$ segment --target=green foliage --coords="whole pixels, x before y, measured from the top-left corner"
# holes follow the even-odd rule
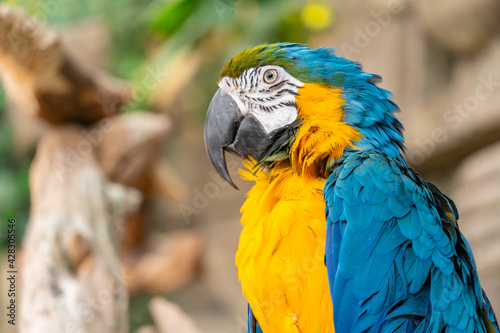
[[[130,332],[136,331],[140,326],[145,325],[153,325],[154,323],[153,319],[149,311],[149,307],[148,305],[154,295],[142,295],[131,298],[129,309],[129,324]]]
[[[6,246],[6,239],[7,223],[9,219],[16,218],[16,238],[18,242],[20,241],[28,218],[29,208],[29,192],[28,183],[29,159],[24,156],[16,155],[12,149],[13,143],[12,130],[7,123],[5,111],[5,92],[0,88],[0,209],[0,250]]]
[[[151,6],[150,12],[152,12],[151,17],[146,19],[151,22],[150,26],[152,30],[166,36],[167,37],[172,35],[180,29],[185,21],[196,11],[196,3],[199,1],[185,0],[180,0],[175,2],[155,3]]]

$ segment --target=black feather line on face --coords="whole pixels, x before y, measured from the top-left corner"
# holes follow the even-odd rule
[[[269,87],[268,90],[278,89],[280,88],[288,82],[288,80],[284,80],[284,81],[279,82]]]
[[[286,88],[284,89],[283,89],[279,91],[274,95],[277,97],[278,97],[284,94],[284,93],[288,93],[293,95],[296,96],[298,95],[298,93],[292,90]]]

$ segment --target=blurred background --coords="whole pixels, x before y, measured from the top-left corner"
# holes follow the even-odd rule
[[[150,130],[157,135],[116,163],[113,168],[121,167],[149,146],[154,151],[140,180],[123,184],[133,187],[142,194],[138,207],[126,220],[123,240],[119,248],[121,261],[125,263],[130,301],[127,318],[130,331],[161,332],[154,317],[151,299],[159,295],[179,305],[203,332],[245,332],[246,303],[241,293],[234,261],[240,229],[239,209],[251,184],[235,179],[241,191],[236,191],[218,179],[206,156],[203,140],[203,126],[206,109],[217,88],[218,75],[225,62],[247,46],[282,41],[306,43],[311,47],[334,46],[339,55],[362,63],[365,70],[383,76],[382,87],[391,91],[402,112],[399,116],[405,127],[408,162],[427,179],[435,183],[456,202],[461,215],[459,223],[473,250],[483,286],[496,309],[500,311],[500,77],[500,2],[493,0],[443,0],[438,2],[427,0],[296,1],[292,0],[179,0],[175,1],[99,0],[8,0],[1,3],[21,9],[38,24],[45,25],[60,37],[64,57],[70,58],[82,72],[112,82],[112,91],[123,89],[126,102],[116,110],[129,120],[124,136],[133,136],[133,127],[149,114],[164,116],[165,126]],[[44,116],[26,112],[14,90],[0,88],[0,251],[6,252],[7,219],[16,218],[19,245],[30,217],[30,186],[28,175],[39,141],[58,124]],[[9,71],[8,54],[0,48],[0,70]],[[230,171],[236,179],[239,160],[230,158]],[[2,277],[0,302],[6,305],[6,284]],[[116,137],[100,154],[114,154]],[[2,318],[0,332],[15,332]],[[120,183],[106,168],[101,164],[107,178]],[[7,32],[0,21],[0,34]],[[2,268],[7,258],[2,254]]]

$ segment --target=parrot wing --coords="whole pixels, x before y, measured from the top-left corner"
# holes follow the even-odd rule
[[[470,246],[460,232],[456,222],[458,215],[452,201],[439,191],[437,187],[422,180],[419,175],[403,163],[377,151],[351,153],[326,181],[324,192],[327,219],[326,262],[334,311],[334,324],[337,332],[475,332],[500,332],[490,305],[481,288]]]

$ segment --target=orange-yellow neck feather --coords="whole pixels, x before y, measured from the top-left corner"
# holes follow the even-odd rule
[[[358,130],[342,121],[343,117],[342,106],[345,102],[341,94],[342,90],[314,83],[307,83],[299,90],[299,94],[296,98],[299,116],[302,122],[291,150],[290,155],[293,169],[304,176],[314,178],[327,178],[325,166],[341,156],[346,147],[355,147],[354,142],[360,139],[361,135]]]

